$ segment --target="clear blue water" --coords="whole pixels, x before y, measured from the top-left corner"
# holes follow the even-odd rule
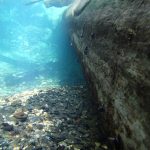
[[[16,93],[27,90],[38,88],[43,88],[51,86],[72,85],[85,84],[83,73],[76,54],[74,49],[70,45],[70,41],[65,31],[67,28],[62,22],[62,16],[67,7],[58,8],[52,7],[47,9],[42,2],[31,6],[24,5],[26,1],[24,0],[0,0],[0,96],[10,95]]]

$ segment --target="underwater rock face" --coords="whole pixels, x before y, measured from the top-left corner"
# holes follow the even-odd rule
[[[122,1],[122,0],[115,1],[111,0],[108,1],[104,0],[91,0],[77,16],[73,13],[79,8],[75,6],[80,2],[77,0],[71,8],[66,13],[66,18],[70,26],[70,32],[72,40],[80,56],[81,61],[84,66],[87,77],[94,93],[97,97],[100,107],[104,115],[105,122],[104,124],[105,132],[111,137],[116,137],[116,141],[122,146],[123,145],[124,149],[141,150],[145,150],[150,149],[150,130],[149,126],[150,120],[150,103],[149,99],[150,95],[150,63],[149,59],[150,53],[149,49],[150,45],[150,1],[146,0],[143,1],[139,0],[131,0],[133,1],[126,0]],[[118,149],[122,149],[120,146]]]

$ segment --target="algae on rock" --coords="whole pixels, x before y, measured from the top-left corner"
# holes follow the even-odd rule
[[[149,50],[150,46],[150,0],[131,0],[133,1],[125,0],[119,0],[115,1],[111,0],[92,0],[78,15],[74,15],[74,12],[78,11],[75,3],[66,13],[66,19],[68,22],[72,41],[77,50],[89,81],[93,91],[97,97],[100,106],[104,106],[105,110],[105,120],[104,125],[105,131],[108,135],[116,137],[119,142],[124,144],[124,149],[146,150],[150,149],[150,130],[149,126],[150,120],[150,100],[149,102],[150,94],[150,58],[149,60],[150,52]],[[82,0],[74,2],[82,3]]]

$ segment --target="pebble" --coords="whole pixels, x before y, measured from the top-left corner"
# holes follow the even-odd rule
[[[44,127],[44,125],[42,124],[36,124],[35,126],[40,130],[42,130]]]
[[[14,96],[8,99],[11,103],[11,99],[16,102],[11,105],[6,106],[9,111],[13,106],[13,111],[2,112],[3,108],[0,108],[0,117],[2,128],[0,128],[0,135],[4,135],[5,139],[0,137],[0,146],[2,145],[1,143],[5,141],[9,141],[6,149],[14,149],[13,145],[16,145],[16,149],[21,147],[22,145],[25,150],[31,149],[34,150],[83,150],[94,149],[94,147],[99,150],[99,147],[103,146],[103,149],[107,149],[108,147],[99,141],[97,134],[99,130],[96,125],[97,119],[95,114],[88,110],[92,110],[93,105],[88,101],[90,96],[88,91],[85,86],[71,87],[54,88],[46,90],[40,90],[38,93],[38,90],[26,92]],[[26,102],[21,105],[21,101]],[[13,116],[12,118],[7,117],[9,116]],[[4,120],[7,123],[3,123]],[[10,132],[4,132],[8,130]],[[96,110],[93,108],[94,112]],[[14,108],[16,110],[14,113]]]
[[[49,111],[49,107],[48,104],[44,104],[46,105],[42,106],[42,109],[47,112]]]
[[[2,123],[2,127],[4,131],[13,131],[14,129],[13,125],[12,125],[8,123]]]
[[[25,111],[21,110],[17,111],[19,110],[15,111],[15,113],[13,115],[15,118],[19,120],[24,122],[25,121],[27,120],[28,115],[23,112]]]
[[[33,125],[32,124],[28,124],[26,127],[27,130],[31,132],[32,131],[34,131]]]

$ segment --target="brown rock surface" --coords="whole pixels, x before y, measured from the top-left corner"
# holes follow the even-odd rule
[[[149,126],[150,120],[150,61],[150,9],[150,0],[123,0],[125,1],[119,0],[115,1],[111,0],[93,0],[87,3],[86,0],[77,0],[71,8],[65,13],[70,26],[70,32],[72,41],[78,52],[82,63],[85,69],[86,74],[93,91],[97,97],[99,104],[105,108],[104,118],[106,122],[104,125],[107,133],[111,136],[116,136],[118,142],[123,141],[125,149],[138,150],[146,150],[150,149],[150,130]],[[75,5],[82,5],[81,9]],[[83,2],[85,5],[83,8]]]

